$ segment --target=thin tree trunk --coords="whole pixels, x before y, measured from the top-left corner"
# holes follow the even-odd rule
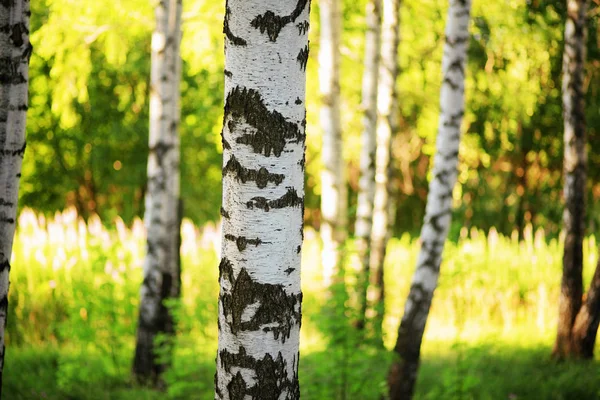
[[[152,60],[150,106],[150,123],[148,173],[148,190],[146,196],[146,209],[144,218],[147,230],[147,253],[144,262],[144,278],[141,290],[141,298],[133,372],[140,381],[159,383],[160,376],[168,366],[168,361],[157,359],[156,339],[158,334],[174,335],[175,329],[172,312],[165,304],[166,300],[180,298],[180,259],[179,255],[180,205],[179,141],[178,130],[180,118],[179,103],[179,92],[181,63],[179,50],[181,37],[181,0],[163,0],[158,2],[155,12],[157,25],[152,38]],[[164,350],[167,353],[160,356],[169,356],[171,344],[167,339]]]
[[[323,160],[321,203],[321,212],[322,216],[320,231],[323,244],[322,259],[324,284],[328,288],[341,271],[339,270],[342,256],[341,252],[347,235],[347,192],[343,154],[340,114],[340,61],[341,31],[342,21],[340,0],[323,0],[319,2],[321,23],[319,59],[319,75],[322,104],[320,118],[323,130],[322,162]]]
[[[369,279],[370,240],[373,218],[373,211],[375,191],[375,163],[377,119],[377,101],[381,35],[381,0],[368,0],[366,10],[366,25],[364,67],[362,93],[363,126],[362,139],[362,148],[360,157],[360,173],[355,230],[356,247],[359,261],[359,267],[357,273],[357,287],[359,314],[357,325],[359,329],[364,328],[367,303],[366,296]]]
[[[29,0],[15,0],[0,3],[0,398],[2,391],[2,379],[4,367],[5,343],[5,329],[7,322],[10,261],[16,221],[19,179],[21,175],[21,166],[26,144],[25,138],[26,113],[28,106],[28,92],[29,60],[32,50],[29,38]]]
[[[378,115],[378,122],[376,140],[375,195],[374,200],[373,223],[371,234],[370,269],[370,283],[367,295],[367,308],[366,318],[371,320],[375,338],[382,338],[382,325],[384,313],[384,265],[387,243],[390,237],[392,221],[391,215],[393,206],[390,200],[390,184],[392,167],[391,158],[391,147],[392,139],[398,129],[397,115],[398,99],[397,83],[398,69],[398,56],[400,17],[400,0],[383,0],[383,10],[381,54],[379,69],[377,109]]]
[[[599,260],[589,289],[587,293],[586,300],[583,304],[575,320],[572,332],[572,337],[573,351],[577,357],[588,359],[593,359],[594,355],[594,348],[600,320],[600,260]]]
[[[304,201],[305,97],[305,71],[308,58],[309,0],[228,0],[224,24],[225,39],[225,87],[226,99],[222,137],[223,145],[222,259],[220,264],[219,343],[215,381],[215,399],[300,399],[298,376],[301,305],[300,270]]]
[[[571,336],[574,322],[582,304],[583,284],[582,280],[583,258],[582,244],[585,232],[586,184],[587,156],[585,148],[586,140],[585,104],[583,82],[585,74],[586,42],[586,22],[587,0],[568,0],[567,22],[565,28],[565,45],[563,57],[563,81],[562,85],[564,125],[564,184],[565,206],[563,217],[564,230],[566,234],[564,246],[563,263],[563,272],[559,305],[558,333],[553,351],[553,356],[560,359],[572,355]]]
[[[461,134],[460,129],[464,112],[464,84],[469,33],[470,0],[451,0],[446,27],[446,40],[442,65],[443,79],[440,98],[441,112],[433,168],[433,176],[430,182],[425,215],[421,235],[421,247],[414,276],[399,329],[397,342],[394,350],[398,357],[392,366],[389,377],[390,399],[395,400],[412,398],[420,360],[420,348],[431,303],[438,280],[443,249],[451,223],[452,203],[452,194],[457,175],[458,154]]]

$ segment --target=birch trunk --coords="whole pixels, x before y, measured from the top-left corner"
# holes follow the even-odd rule
[[[26,114],[28,107],[28,84],[29,60],[32,50],[29,38],[29,0],[15,0],[0,3],[0,397],[2,390],[2,379],[4,367],[5,343],[5,329],[7,321],[10,262],[16,221],[19,179],[21,175],[21,166],[26,144],[25,137]]]
[[[564,128],[564,184],[565,206],[563,214],[563,228],[566,233],[563,258],[563,272],[559,305],[558,331],[553,353],[554,357],[559,358],[570,356],[572,352],[571,339],[573,325],[582,304],[583,285],[582,281],[583,255],[582,245],[585,232],[586,184],[587,156],[585,148],[586,142],[585,97],[583,85],[585,70],[586,46],[586,22],[587,0],[567,0],[567,19],[565,29],[565,45],[563,57],[563,81],[562,85]]]
[[[390,236],[392,220],[392,205],[390,201],[391,155],[391,148],[392,138],[398,130],[397,114],[398,100],[397,84],[398,68],[398,56],[400,16],[400,0],[383,0],[383,12],[381,48],[381,59],[379,67],[377,110],[378,120],[376,138],[375,169],[375,189],[373,219],[373,224],[371,232],[370,269],[370,283],[367,295],[367,319],[372,321],[375,338],[382,338],[382,326],[384,311],[384,263],[387,243]]]
[[[590,359],[594,359],[594,350],[598,329],[600,322],[600,260],[596,268],[595,273],[587,293],[586,299],[578,313],[573,326],[572,335],[573,352],[578,358]]]
[[[298,376],[301,303],[300,270],[304,201],[305,99],[305,71],[308,58],[309,0],[228,0],[224,24],[225,39],[225,110],[222,136],[223,144],[222,258],[220,263],[219,340],[215,381],[215,399],[300,399]]]
[[[394,400],[412,398],[419,364],[421,343],[432,299],[438,280],[442,253],[451,222],[453,188],[456,180],[462,118],[464,113],[464,86],[467,50],[469,41],[470,0],[450,0],[446,29],[446,39],[442,64],[443,79],[440,98],[441,112],[431,181],[430,181],[424,222],[421,233],[421,247],[414,276],[399,329],[397,342],[394,350],[398,356],[398,360],[392,365],[389,378],[390,398]]]
[[[357,287],[359,312],[358,328],[364,328],[366,308],[366,295],[369,279],[370,239],[373,219],[373,207],[375,192],[375,165],[377,114],[378,77],[379,71],[381,34],[381,0],[368,0],[366,10],[366,25],[364,67],[362,89],[363,127],[362,138],[362,146],[360,160],[360,173],[355,230],[356,245],[359,262]]]
[[[346,238],[347,224],[347,192],[343,154],[340,112],[340,64],[341,28],[342,24],[340,0],[323,0],[319,2],[320,8],[320,29],[319,70],[320,90],[322,98],[322,104],[320,118],[323,130],[323,139],[322,154],[323,170],[321,174],[322,191],[321,196],[321,212],[322,216],[320,231],[323,244],[322,258],[324,286],[329,287],[332,283],[334,278],[340,273],[341,251]]]
[[[166,300],[178,298],[180,294],[180,177],[179,169],[180,151],[178,131],[180,118],[179,101],[179,91],[181,68],[180,53],[182,0],[160,0],[155,8],[156,28],[152,38],[152,56],[150,106],[150,124],[148,170],[148,190],[146,196],[146,209],[144,218],[147,231],[147,252],[144,262],[144,278],[141,289],[141,297],[133,371],[137,378],[143,381],[151,380],[156,384],[169,363],[157,359],[156,339],[158,334],[173,335],[175,331],[173,315],[165,304]]]

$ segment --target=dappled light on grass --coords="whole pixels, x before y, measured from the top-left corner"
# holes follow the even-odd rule
[[[30,390],[45,391],[49,399],[152,399],[165,398],[132,385],[130,373],[146,234],[141,220],[135,220],[130,228],[120,220],[106,227],[94,216],[85,223],[72,209],[48,219],[27,210],[21,214],[14,247],[9,304],[6,386],[7,393],[16,393],[14,399],[38,398]],[[598,364],[551,364],[549,356],[555,328],[562,253],[561,244],[556,240],[545,241],[542,232],[526,234],[524,241],[474,230],[454,243],[447,243],[439,287],[435,295],[423,345],[423,365],[416,397],[426,399],[452,398],[499,399],[514,393],[520,399],[531,399],[536,388],[556,399],[589,399],[600,374]],[[356,339],[347,322],[353,310],[345,309],[337,322],[324,319],[325,294],[320,267],[320,248],[317,232],[309,228],[304,235],[302,281],[304,293],[300,372],[303,399],[336,399],[344,392],[347,399],[375,399],[384,392],[389,354]],[[179,332],[173,368],[166,374],[168,399],[204,399],[212,397],[215,355],[217,346],[218,251],[220,235],[214,224],[199,228],[185,220],[182,227],[183,294],[181,304],[175,304]],[[386,266],[386,315],[383,338],[388,349],[393,345],[419,247],[418,241],[406,235],[390,241]],[[585,280],[586,286],[598,256],[593,236],[585,241]],[[352,282],[353,268],[347,268],[348,282]],[[564,382],[563,393],[555,382]],[[577,378],[587,368],[586,377]]]

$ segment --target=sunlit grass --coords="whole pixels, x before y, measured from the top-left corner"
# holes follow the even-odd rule
[[[131,389],[129,374],[134,342],[145,242],[145,228],[139,219],[127,228],[120,219],[107,228],[94,216],[84,223],[72,209],[48,219],[27,209],[20,216],[14,246],[9,300],[10,308],[7,331],[7,371],[13,365],[24,374],[37,353],[51,359],[53,381],[59,393],[69,393],[76,398],[129,398],[126,394],[111,397],[93,396],[86,389],[97,377],[110,390],[128,393]],[[462,234],[458,243],[447,243],[439,287],[436,292],[423,346],[423,380],[428,383],[439,361],[454,372],[462,356],[477,359],[482,353],[492,360],[501,349],[530,349],[536,356],[549,354],[555,328],[561,271],[562,248],[558,240],[546,241],[542,232],[527,232],[523,241],[473,230]],[[171,398],[210,398],[217,342],[218,253],[220,236],[215,226],[197,227],[185,220],[182,227],[183,297],[178,311],[179,331],[174,367],[168,374]],[[301,339],[303,398],[352,397],[352,393],[361,393],[360,385],[373,385],[373,394],[383,390],[388,360],[366,348],[358,355],[336,358],[320,317],[325,299],[320,270],[318,234],[308,227],[303,252],[302,278],[304,297]],[[406,235],[390,241],[385,269],[386,284],[384,341],[388,349],[392,349],[419,248],[418,241]],[[365,383],[345,382],[348,392],[329,388],[340,384],[339,378],[327,378],[340,362],[347,368],[365,368],[359,375],[365,379]],[[594,236],[584,242],[586,284],[590,280],[598,255]],[[152,392],[137,392],[131,398],[154,398]],[[16,378],[9,371],[6,380],[9,386]],[[445,371],[451,382],[454,373]],[[348,281],[352,282],[351,271],[348,267]],[[425,393],[439,393],[439,388]],[[480,348],[476,356],[470,352]]]

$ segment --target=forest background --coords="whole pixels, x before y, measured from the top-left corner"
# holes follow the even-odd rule
[[[48,216],[72,206],[89,223],[83,234],[72,211],[42,223],[38,214],[24,213],[15,242],[15,267],[30,262],[32,272],[13,269],[8,332],[10,347],[21,346],[7,355],[6,382],[27,399],[28,384],[41,395],[51,379],[60,392],[89,397],[85,386],[96,372],[115,379],[99,381],[118,388],[128,371],[141,272],[137,263],[143,256],[143,243],[136,218],[143,216],[147,158],[150,39],[154,23],[152,4],[148,1],[80,2],[69,0],[49,0],[32,3],[31,31],[34,50],[30,63],[30,104],[27,119],[28,146],[21,177],[20,206]],[[560,86],[565,8],[563,1],[512,1],[474,3],[466,78],[466,110],[450,240],[442,270],[443,280],[434,302],[429,339],[442,332],[440,339],[424,349],[425,354],[448,354],[424,364],[423,379],[433,379],[439,371],[428,374],[428,368],[444,362],[448,372],[422,396],[470,398],[499,398],[481,382],[489,382],[495,372],[479,368],[497,351],[481,328],[469,333],[467,319],[509,334],[503,360],[494,359],[505,374],[518,357],[529,371],[541,354],[549,354],[560,274],[562,195],[563,124]],[[428,0],[402,4],[399,93],[402,125],[393,145],[396,167],[394,200],[397,210],[388,262],[386,344],[392,344],[418,247],[415,241],[422,223],[431,157],[435,149],[446,3]],[[192,0],[185,2],[184,15],[181,140],[182,195],[186,219],[204,228],[218,222],[221,197],[221,128],[223,116],[223,3]],[[217,258],[210,242],[216,238],[207,227],[201,233],[188,222],[184,227],[192,238],[203,238],[204,246],[184,245],[184,309],[181,316],[184,338],[179,363],[172,376],[171,395],[175,397],[212,390],[210,364],[213,358]],[[355,210],[362,112],[360,108],[365,1],[344,1],[341,91],[345,158],[347,162],[351,221]],[[352,375],[384,385],[386,368],[378,365],[383,354],[365,354],[370,364],[348,356],[351,341],[338,346],[329,361],[343,366],[337,373],[327,372],[327,353],[316,332],[323,320],[307,320],[303,351],[312,348],[316,358],[304,360],[303,396],[310,398],[370,398],[352,383]],[[593,152],[600,144],[600,29],[597,18],[590,18],[586,82],[589,153],[587,233],[594,234],[600,222],[600,154]],[[315,3],[311,17],[311,50],[307,71],[307,131],[306,224],[318,230],[320,219],[320,139],[318,82],[319,8]],[[28,347],[69,344],[70,351],[48,351],[47,367],[57,375],[34,375],[19,384],[14,375],[39,355]],[[563,398],[595,398],[599,385],[578,376],[588,367],[576,365],[562,371],[558,382],[574,384]],[[318,309],[318,271],[307,268],[303,274],[306,296],[305,316]],[[317,238],[308,234],[304,260],[318,260]],[[67,233],[57,248],[58,232],[74,228],[86,243],[69,244]],[[66,264],[73,258],[88,260],[73,270],[45,270],[45,265]],[[598,257],[593,237],[586,242],[586,266],[594,265]],[[188,363],[198,346],[205,348],[208,367]],[[557,375],[556,366],[549,363],[541,374]],[[518,383],[518,368],[503,380]],[[547,383],[548,397],[561,385]],[[598,14],[599,4],[592,2],[590,14]],[[591,368],[591,377],[599,377],[598,367]],[[528,353],[514,350],[526,345]],[[519,343],[524,335],[532,342]]]

